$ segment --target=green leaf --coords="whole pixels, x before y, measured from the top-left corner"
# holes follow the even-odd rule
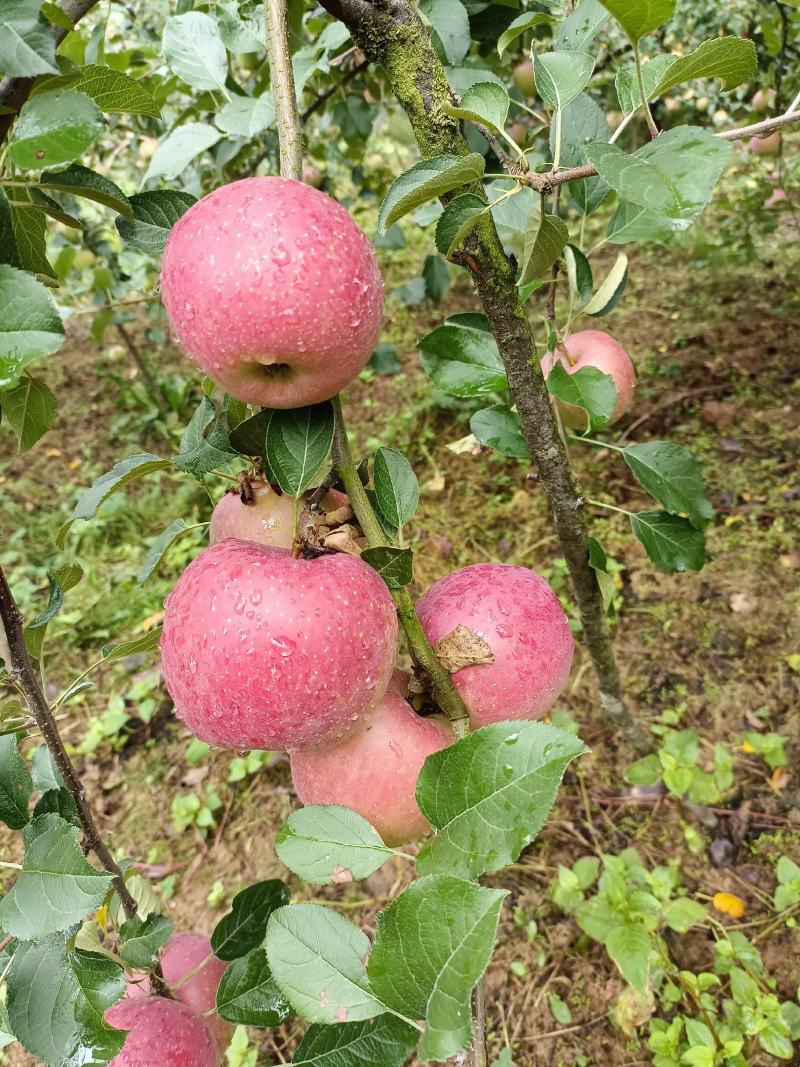
[[[64,342],[64,326],[50,295],[42,284],[23,271],[5,264],[0,264],[0,389],[17,386],[24,367],[37,358],[55,352]]]
[[[608,20],[608,13],[598,0],[580,0],[576,8],[563,22],[553,44],[555,50],[584,51],[591,42],[600,28]]]
[[[636,761],[625,769],[624,775],[625,780],[631,784],[648,787],[656,784],[661,780],[662,774],[661,764],[657,754],[653,753]]]
[[[470,419],[470,429],[481,445],[495,449],[506,457],[527,459],[531,457],[521,429],[519,416],[506,405],[498,404],[475,412]]]
[[[81,231],[84,225],[77,217],[66,212],[57,201],[45,193],[37,186],[28,186],[27,191],[31,201],[39,210],[40,214],[46,215],[67,226]]]
[[[118,964],[104,956],[82,951],[70,951],[61,936],[34,943],[21,943],[15,952],[8,975],[8,1012],[13,1031],[25,1048],[41,1062],[59,1067],[106,1063],[119,1052],[125,1040],[125,1033],[108,1026],[103,1019],[105,1011],[125,993],[125,976]]]
[[[732,149],[729,143],[700,128],[678,126],[665,132],[632,155],[627,154],[615,145],[598,143],[587,147],[587,158],[621,197],[656,213],[686,224],[698,214],[710,200],[715,184],[730,158]]]
[[[385,234],[389,226],[418,207],[455,189],[481,179],[485,169],[484,157],[478,153],[472,153],[465,156],[451,155],[438,155],[422,161],[402,174],[393,181],[379,209],[378,222],[379,233]]]
[[[381,1014],[387,1009],[370,991],[364,962],[371,948],[368,938],[360,929],[334,911],[321,905],[302,903],[278,909],[271,915],[267,929],[266,952],[274,978],[294,1009],[310,1022],[327,1023],[365,1020]]]
[[[464,58],[470,45],[470,29],[468,13],[461,0],[420,0],[419,9],[432,26],[440,42],[447,61],[452,64],[459,64]]]
[[[661,243],[668,241],[680,227],[671,221],[638,205],[620,199],[607,227],[606,238],[611,244],[623,244],[629,241],[640,242],[656,241]]]
[[[329,453],[334,433],[334,415],[331,401],[297,409],[273,411],[267,425],[265,446],[267,459],[281,489],[290,496],[296,498],[311,485]]]
[[[450,287],[450,273],[446,262],[438,254],[426,255],[421,276],[425,286],[425,295],[433,302],[438,305]]]
[[[560,256],[568,240],[568,227],[558,216],[545,214],[540,216],[538,210],[531,212],[528,231],[526,229],[522,273],[518,284],[525,285],[544,276]]]
[[[598,541],[590,536],[588,540],[589,556],[589,565],[594,570],[603,601],[604,610],[607,614],[613,605],[615,594],[615,587],[613,579],[607,572],[607,561],[605,553]]]
[[[40,178],[40,185],[45,188],[85,198],[111,208],[126,217],[132,217],[132,212],[129,199],[114,183],[104,176],[78,164],[73,164],[64,170],[53,172],[44,172]]]
[[[617,305],[621,299],[627,286],[628,272],[628,258],[624,253],[619,253],[612,268],[597,291],[584,307],[584,313],[597,317],[603,317],[611,312]]]
[[[370,985],[389,1008],[412,1019],[425,1018],[426,1026],[419,1049],[420,1059],[446,1060],[464,1048],[471,1041],[470,996],[472,989],[483,973],[492,955],[500,910],[506,891],[487,889],[445,874],[417,879],[378,915],[376,940],[367,964]]]
[[[554,20],[551,15],[536,11],[526,11],[513,20],[499,38],[497,44],[498,56],[502,58],[503,54],[512,43],[526,31],[542,24],[552,25]]]
[[[34,191],[32,187],[22,189],[7,189],[7,195],[11,207],[12,226],[18,261],[22,268],[32,273],[55,280],[57,276],[46,255],[46,215],[34,201]]]
[[[582,92],[564,108],[561,117],[561,167],[577,167],[586,163],[586,148],[590,143],[609,141],[610,131],[606,116],[593,99]],[[592,177],[582,181],[570,183],[569,192],[571,202],[583,213],[590,214],[604,202],[610,191],[606,182],[600,177]],[[556,130],[554,122],[550,134],[550,149],[554,158],[556,146]]]
[[[373,482],[378,506],[385,519],[393,526],[399,528],[409,522],[416,512],[420,493],[418,480],[409,461],[402,453],[390,448],[380,448],[376,453],[373,465]]]
[[[173,73],[192,88],[214,90],[224,89],[228,71],[227,54],[216,21],[208,15],[200,12],[191,11],[173,16],[165,22],[162,39],[162,54]]]
[[[487,203],[480,197],[472,193],[466,193],[456,197],[447,204],[437,222],[435,236],[437,250],[446,257],[450,257],[476,225],[480,216],[489,211]]]
[[[175,127],[159,145],[149,164],[143,180],[144,184],[153,177],[177,178],[195,158],[220,140],[221,133],[208,124],[196,122],[187,122],[182,125]]]
[[[618,22],[633,43],[637,42],[640,38],[656,29],[671,19],[675,14],[676,0],[602,0],[604,6]]]
[[[158,626],[148,631],[140,637],[116,644],[107,644],[102,647],[102,657],[107,660],[116,660],[124,658],[130,655],[137,654],[152,650],[158,646],[162,628]]]
[[[448,114],[462,121],[468,121],[484,125],[496,131],[502,131],[507,119],[510,101],[507,93],[503,87],[493,82],[478,82],[469,87],[462,96],[457,106],[445,104],[442,109]]]
[[[230,912],[219,921],[211,936],[212,949],[218,958],[229,961],[245,956],[263,943],[271,914],[288,903],[290,896],[287,886],[279,879],[270,879],[250,886],[238,893],[233,899]]]
[[[42,0],[4,0],[0,17],[0,73],[10,77],[30,78],[58,70],[55,59],[55,42],[51,26],[41,13]]]
[[[245,137],[252,137],[274,125],[276,116],[273,98],[269,91],[258,97],[235,96],[222,108],[215,118],[215,125],[225,133]]]
[[[651,93],[650,98],[660,96],[669,89],[686,82],[701,78],[719,78],[723,81],[722,91],[728,91],[750,80],[756,72],[757,60],[755,42],[735,36],[711,38],[705,41],[689,54],[675,59],[667,68]]]
[[[173,458],[173,462],[178,469],[185,471],[202,482],[207,474],[219,467],[227,464],[236,453],[231,447],[228,438],[228,428],[226,416],[216,408],[209,398],[204,396],[202,404],[195,413],[181,440],[180,452]]]
[[[174,521],[153,540],[143,560],[136,577],[137,582],[141,585],[147,580],[159,564],[169,547],[185,532],[191,528],[181,517]]]
[[[40,170],[70,163],[83,153],[92,144],[103,128],[102,114],[94,101],[84,94],[68,90],[53,90],[31,98],[24,104],[12,129],[12,135],[9,145],[9,159],[23,170]]]
[[[403,1065],[416,1045],[419,1035],[416,1029],[403,1021],[387,1013],[376,1019],[330,1026],[314,1024],[306,1032],[292,1059],[293,1067],[398,1067]]]
[[[5,419],[17,435],[19,444],[18,453],[26,452],[52,427],[56,413],[56,403],[54,395],[45,383],[29,375],[23,375],[19,385],[0,394],[0,401]]]
[[[26,763],[18,751],[16,734],[0,734],[0,819],[12,830],[22,829],[29,820],[28,806],[32,790],[32,779]]]
[[[266,434],[272,412],[263,408],[254,415],[241,422],[229,435],[229,441],[231,445],[239,454],[247,456],[265,456]]]
[[[82,494],[68,519],[59,530],[56,540],[57,547],[63,547],[66,535],[72,524],[79,519],[88,520],[94,517],[99,507],[114,491],[135,480],[170,466],[170,462],[154,455],[145,453],[129,457],[117,464],[108,472],[99,477],[88,490]]]
[[[242,957],[235,959],[224,971],[216,993],[216,1013],[223,1019],[236,1024],[264,1027],[277,1027],[291,1015],[291,1009],[272,976],[265,950],[259,947]]]
[[[652,495],[665,510],[675,514],[686,514],[696,529],[703,529],[713,517],[714,509],[707,496],[701,473],[691,453],[685,448],[670,441],[652,441],[627,446],[623,451],[623,458],[640,484]]]
[[[139,114],[158,119],[161,115],[160,109],[150,92],[136,79],[125,73],[105,65],[89,64],[69,73],[53,79],[48,79],[43,88],[48,92],[56,88],[67,88],[84,94],[94,100],[102,112],[113,113]]]
[[[120,941],[120,954],[125,962],[138,969],[148,969],[156,966],[158,959],[158,951],[170,938],[174,929],[174,922],[165,916],[154,912],[143,918],[135,916],[122,924],[119,931]]]
[[[218,2],[216,6],[216,15],[222,40],[228,50],[234,53],[247,54],[266,50],[266,30],[264,13],[262,5],[257,5],[247,17],[242,17],[239,12],[237,0],[229,0],[229,2]]]
[[[474,878],[515,861],[524,847],[536,837],[548,816],[567,765],[576,757],[588,751],[578,737],[540,722],[497,723],[476,731],[426,759],[418,779],[416,795],[420,808],[437,834],[423,845],[416,862],[420,874],[450,873],[459,877]]]
[[[388,588],[393,590],[405,587],[412,581],[413,573],[413,557],[410,549],[387,546],[364,549],[361,555],[362,560],[370,565],[381,576]]]
[[[465,321],[457,320],[454,316],[419,342],[422,366],[438,388],[449,394],[461,397],[479,397],[507,389],[505,370],[494,338],[483,326],[474,324],[473,320]]]
[[[609,955],[619,969],[626,980],[637,993],[644,995],[648,989],[650,967],[649,960],[651,944],[651,936],[643,924],[628,922],[617,924],[606,936],[604,944]]]
[[[397,355],[397,346],[392,344],[379,344],[372,353],[368,366],[375,374],[386,375],[396,375],[402,371],[402,364]]]
[[[336,884],[365,878],[379,868],[392,854],[392,850],[385,846],[378,833],[362,816],[348,808],[337,805],[309,805],[291,814],[276,840],[276,852],[283,863],[307,882],[318,884]]]
[[[567,273],[571,297],[577,307],[581,307],[591,298],[593,287],[593,280],[591,267],[589,261],[580,249],[573,245],[567,245],[564,250],[563,255]]]
[[[680,933],[685,933],[692,925],[702,922],[706,917],[707,912],[705,907],[696,901],[683,897],[672,901],[665,910],[664,915],[665,922],[670,929]]]
[[[66,821],[76,825],[80,824],[77,807],[73,798],[67,789],[62,787],[45,791],[41,796],[34,807],[32,817],[48,814],[55,814],[60,816]],[[90,688],[93,683],[85,683]],[[61,704],[65,701],[62,697]]]
[[[595,367],[583,367],[570,374],[560,361],[556,361],[549,373],[546,382],[549,393],[564,403],[579,407],[587,413],[588,429],[596,429],[606,424],[613,413],[617,399],[617,391],[612,377]]]
[[[160,254],[164,249],[170,230],[181,216],[196,202],[196,198],[190,194],[182,191],[170,189],[157,189],[133,195],[130,199],[130,216],[116,219],[116,226],[121,236],[129,247],[147,254]]]
[[[24,634],[29,653],[34,660],[40,659],[47,624],[60,612],[64,601],[64,592],[56,574],[48,571],[49,593],[48,602],[44,610],[37,615],[26,627]]]
[[[627,115],[636,110],[641,104],[641,97],[635,67],[618,68],[615,78],[615,86],[621,109]],[[648,100],[652,99],[653,93],[665,70],[675,62],[675,56],[664,54],[655,55],[649,62],[642,64],[642,75]]]
[[[34,788],[42,792],[54,789],[64,788],[64,783],[60,774],[53,761],[52,756],[47,746],[43,744],[35,749],[32,756],[31,769]]]
[[[87,862],[77,840],[78,830],[57,815],[49,814],[38,817],[27,824],[22,832],[25,849],[23,868],[12,887],[0,901],[0,926],[7,933],[22,940],[40,940],[54,933],[66,930],[75,923],[81,921],[101,903],[112,881],[111,876],[96,869]]]
[[[702,531],[696,529],[689,520],[664,512],[642,512],[630,516],[631,527],[634,534],[643,546],[652,562],[667,572],[681,572],[687,570],[700,571],[705,564],[705,539]]]
[[[556,51],[534,55],[533,60],[534,79],[537,91],[544,101],[555,111],[560,111],[581,93],[588,82],[594,69],[594,59],[586,53],[575,51]]]
[[[16,246],[11,207],[6,191],[0,188],[0,263],[7,264],[14,267],[21,268],[22,264]]]

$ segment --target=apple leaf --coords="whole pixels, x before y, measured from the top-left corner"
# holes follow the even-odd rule
[[[266,1028],[280,1026],[291,1014],[291,1008],[278,987],[272,975],[264,948],[258,947],[231,962],[222,975],[216,994],[216,1012],[222,1019],[236,1024]]]
[[[214,953],[218,958],[228,961],[243,957],[263,943],[269,918],[273,912],[287,904],[290,898],[288,887],[279,879],[271,879],[250,885],[234,897],[231,906],[231,911],[220,920],[211,935],[211,943]]]
[[[606,555],[600,543],[594,538],[590,537],[588,541],[589,557],[589,566],[594,570],[603,601],[604,608],[607,613],[614,614],[610,610],[613,604],[615,593],[615,587],[613,579],[608,572],[608,563]]]
[[[603,5],[617,21],[633,43],[637,42],[640,38],[656,29],[671,19],[675,14],[676,0],[602,0]]]
[[[55,44],[52,28],[41,12],[43,0],[4,0],[0,17],[0,72],[10,78],[32,78],[39,75],[58,71],[55,56]]]
[[[465,156],[443,154],[425,159],[399,176],[392,183],[379,209],[378,220],[379,233],[384,234],[391,225],[418,207],[446,193],[481,179],[485,169],[485,162],[481,153],[471,153]]]
[[[448,114],[462,121],[468,121],[486,126],[496,131],[502,131],[507,119],[510,101],[507,93],[503,87],[493,82],[478,82],[469,87],[464,93],[457,105],[443,104],[443,110]]]
[[[612,244],[623,244],[630,241],[643,243],[651,241],[666,242],[675,234],[677,228],[675,223],[639,205],[620,199],[608,225],[605,238]]]
[[[0,390],[16,386],[26,365],[40,357],[55,352],[64,342],[64,326],[47,288],[23,271],[6,264],[0,264]]]
[[[635,68],[631,66],[618,68],[615,79],[615,86],[621,109],[626,115],[636,110],[641,104],[641,98]],[[664,73],[675,61],[675,57],[668,54],[658,54],[642,65],[642,75],[648,100],[653,98],[655,89]]]
[[[32,779],[26,763],[18,751],[16,734],[11,733],[0,735],[0,819],[12,830],[22,829],[29,821],[28,806],[32,790]]]
[[[472,193],[466,193],[456,197],[446,205],[437,222],[435,240],[438,251],[445,256],[450,257],[476,225],[480,217],[489,211],[488,204],[480,197]]]
[[[705,564],[705,540],[703,532],[695,528],[689,520],[663,512],[642,512],[630,515],[630,522],[633,533],[643,546],[652,562],[667,572],[700,571]]]
[[[116,227],[126,244],[133,249],[148,254],[160,254],[164,249],[170,230],[181,216],[196,202],[196,197],[183,191],[170,189],[156,189],[133,195],[130,199],[131,218],[121,217],[116,220]]]
[[[80,92],[93,99],[102,112],[113,113],[140,114],[157,119],[161,117],[161,112],[152,95],[136,78],[105,65],[89,64],[70,72],[45,81],[40,91],[50,91],[57,88],[68,88],[73,91]]]
[[[41,187],[85,198],[111,208],[127,218],[133,217],[129,199],[116,184],[109,179],[79,164],[72,164],[63,170],[42,173],[39,183]]]
[[[364,878],[379,868],[393,853],[383,842],[376,830],[360,815],[348,808],[337,805],[309,805],[291,814],[276,840],[276,852],[283,863],[306,881],[315,884],[339,884]]]
[[[468,12],[461,0],[421,0],[419,7],[421,12],[431,25],[449,64],[459,64],[464,58],[470,46],[470,29]]]
[[[154,650],[158,645],[162,630],[161,626],[157,626],[138,637],[123,642],[106,644],[102,648],[102,657],[107,660],[117,660],[128,656]]]
[[[629,445],[622,450],[623,458],[640,484],[652,495],[665,510],[674,514],[687,515],[695,529],[703,529],[713,517],[714,509],[706,494],[702,476],[695,460],[687,449],[671,441],[651,441]]]
[[[47,258],[46,238],[47,224],[46,214],[42,204],[35,202],[35,191],[31,185],[21,189],[7,188],[7,196],[11,211],[13,237],[18,263],[24,270],[55,282],[57,278],[57,274]]]
[[[174,128],[159,145],[151,159],[143,179],[144,183],[155,177],[163,177],[169,179],[177,178],[194,159],[203,152],[212,147],[220,140],[222,134],[212,126],[198,122],[187,122]]]
[[[52,427],[56,414],[56,401],[52,392],[44,382],[29,375],[24,375],[19,385],[0,394],[0,405],[6,420],[14,431],[18,439],[18,452],[21,453],[31,448]]]
[[[276,115],[272,92],[265,92],[260,97],[235,96],[220,110],[215,119],[215,123],[219,129],[228,134],[246,137],[252,137],[274,125]]]
[[[272,411],[267,425],[265,443],[266,457],[280,487],[288,495],[297,498],[311,485],[329,453],[334,433],[334,412],[330,400],[319,404],[296,409]]]
[[[418,779],[416,796],[420,808],[433,827],[436,835],[424,844],[418,856],[418,871],[423,875],[449,872],[457,877],[474,878],[512,863],[539,832],[551,809],[568,763],[588,750],[576,736],[540,722],[505,722],[484,727],[427,758]]]
[[[591,266],[588,259],[577,246],[569,244],[565,248],[563,253],[568,279],[571,298],[579,309],[591,298],[593,287],[593,279]]]
[[[528,459],[530,454],[521,429],[519,416],[506,405],[498,404],[475,412],[470,419],[470,429],[480,444],[497,450],[500,454],[508,457]]]
[[[419,1031],[402,1020],[385,1013],[376,1019],[337,1025],[312,1025],[306,1032],[292,1059],[293,1067],[398,1067],[404,1065],[419,1039]]]
[[[735,36],[712,38],[703,42],[692,52],[685,56],[657,55],[641,67],[648,101],[658,97],[672,88],[689,81],[704,78],[718,78],[723,82],[722,91],[729,91],[752,78],[756,69],[756,50],[754,42]],[[634,67],[619,69],[616,76],[616,87],[621,107],[626,114],[632,111],[642,102]]]
[[[182,518],[177,518],[155,538],[146,553],[136,577],[138,584],[143,584],[150,576],[159,564],[169,547],[185,532],[193,527],[186,523]]]
[[[542,24],[552,25],[554,20],[551,15],[536,11],[526,11],[513,20],[499,38],[497,44],[497,51],[500,59],[511,44],[526,31]]]
[[[413,518],[418,505],[420,492],[418,480],[409,461],[402,453],[390,448],[380,448],[376,453],[373,465],[373,480],[376,498],[381,513],[390,525],[399,529]]]
[[[584,51],[591,42],[601,27],[609,18],[608,12],[598,0],[580,0],[576,8],[563,21],[553,44],[554,50]]]
[[[162,53],[169,67],[175,75],[194,89],[217,90],[224,89],[228,73],[228,59],[217,21],[203,12],[190,11],[168,18],[165,24],[162,37]]]
[[[554,364],[547,377],[546,383],[549,393],[564,403],[580,407],[587,415],[588,429],[597,429],[608,423],[617,403],[617,392],[612,376],[590,366],[583,367],[570,374],[559,360]]]
[[[372,988],[389,1008],[411,1019],[425,1018],[426,1024],[419,1051],[421,1060],[446,1060],[467,1046],[471,1038],[470,997],[472,989],[484,972],[492,955],[500,910],[507,891],[485,888],[449,875],[436,875],[417,879],[379,914],[375,943],[366,967]]]
[[[586,149],[589,144],[599,141],[608,141],[611,132],[605,114],[590,96],[582,92],[563,109],[561,117],[561,166],[566,167],[577,167],[586,163]],[[610,191],[606,182],[601,177],[590,177],[583,181],[570,183],[569,192],[571,201],[579,210],[588,215],[597,209],[606,199]],[[550,133],[550,150],[554,158],[556,146],[556,131],[554,123]]]
[[[277,984],[296,1011],[309,1021],[328,1024],[374,1018],[387,1010],[371,991],[364,962],[370,951],[369,939],[359,928],[328,907],[307,902],[280,908],[271,915],[267,929],[266,946],[268,961]]]
[[[31,98],[24,104],[13,127],[9,148],[9,159],[23,170],[41,170],[71,163],[92,144],[103,128],[102,113],[93,100],[84,94],[68,90],[53,90]]]
[[[628,281],[628,258],[624,253],[619,253],[610,271],[596,292],[586,304],[583,309],[586,314],[596,317],[603,317],[611,312],[617,306],[623,295]]]
[[[452,395],[467,398],[484,396],[507,388],[505,369],[493,336],[483,328],[483,323],[476,324],[473,318],[452,317],[419,342],[422,366],[439,389]]]
[[[165,916],[154,912],[143,918],[137,915],[122,924],[119,931],[121,957],[134,968],[154,968],[158,961],[158,951],[170,938],[174,929],[174,922]]]
[[[543,277],[560,256],[568,240],[568,227],[557,215],[540,214],[538,209],[531,212],[529,223],[525,236],[522,271],[519,284],[526,285],[535,280]]]
[[[400,589],[410,584],[413,576],[413,555],[410,549],[389,546],[364,549],[361,555],[362,560],[370,565],[381,577],[390,590]]]
[[[544,101],[555,111],[560,111],[581,93],[588,82],[594,69],[594,59],[586,53],[575,51],[556,51],[534,55],[533,60],[534,77],[537,91]]]

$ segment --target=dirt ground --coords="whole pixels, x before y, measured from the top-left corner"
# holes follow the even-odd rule
[[[517,1067],[630,1067],[651,1062],[645,1044],[617,1029],[609,1013],[623,984],[608,956],[551,902],[547,889],[561,863],[634,845],[649,865],[677,861],[687,893],[706,903],[718,890],[741,896],[748,908],[744,920],[719,919],[754,936],[784,996],[794,996],[800,981],[800,932],[770,927],[774,859],[782,853],[800,859],[798,676],[786,659],[799,651],[797,626],[800,586],[798,447],[800,443],[800,294],[785,260],[714,271],[674,253],[664,262],[632,265],[630,289],[619,311],[603,323],[632,353],[641,375],[635,405],[619,429],[628,441],[667,436],[692,448],[702,466],[718,516],[709,531],[708,564],[700,574],[667,575],[652,568],[620,515],[596,511],[593,533],[621,565],[616,644],[631,709],[641,722],[654,725],[670,710],[701,734],[705,751],[724,743],[737,753],[733,787],[720,808],[696,812],[669,796],[633,797],[622,776],[630,757],[602,723],[591,671],[580,645],[561,707],[573,716],[593,753],[568,773],[555,810],[540,838],[503,874],[485,881],[511,890],[502,914],[498,948],[487,977],[488,1033],[494,1055],[510,1040]],[[116,850],[136,857],[152,884],[173,890],[166,907],[179,928],[210,930],[240,887],[258,879],[288,876],[272,849],[274,836],[295,804],[286,759],[279,755],[236,786],[226,783],[233,754],[218,751],[196,766],[185,762],[188,734],[165,707],[147,727],[139,723],[118,752],[105,744],[79,762],[99,817]],[[524,465],[492,455],[456,456],[444,446],[468,432],[460,405],[434,406],[413,341],[442,320],[442,308],[409,308],[392,301],[386,339],[397,343],[404,374],[354,386],[347,395],[347,415],[364,450],[378,439],[406,449],[415,461],[424,496],[413,529],[416,593],[454,567],[488,558],[522,563],[544,572],[568,601],[569,594],[541,494]],[[38,568],[52,556],[39,513],[48,497],[63,508],[92,477],[134,450],[164,451],[166,443],[150,430],[134,449],[129,425],[109,434],[108,425],[119,416],[117,380],[130,375],[121,350],[100,354],[78,320],[48,376],[64,415],[42,445],[24,458],[7,458],[1,471],[4,508],[17,530],[6,530],[7,547]],[[634,510],[645,498],[614,453],[577,447],[572,452],[579,479],[591,494]],[[390,863],[358,887],[333,887],[326,893],[371,934],[376,912],[402,885],[404,872]],[[144,489],[134,487],[117,509],[103,545],[103,567],[113,570],[115,596],[126,597],[135,567],[125,544],[108,542],[121,522],[134,522]],[[204,840],[195,827],[176,832],[169,814],[174,795],[204,791],[213,784],[222,800],[217,826]],[[781,732],[791,753],[787,778],[775,783],[763,761],[741,749],[743,730]],[[78,617],[77,635],[51,663],[52,681],[63,684],[107,638]],[[85,702],[67,706],[61,726],[75,744],[83,737],[88,719],[106,707],[102,675]],[[296,1020],[263,1036],[260,1063],[287,1063],[302,1027]],[[671,947],[686,967],[698,969],[713,955],[710,935],[692,930]],[[130,593],[143,617],[160,611],[160,598],[181,567],[167,560],[152,591]],[[135,538],[146,541],[177,514],[150,509]],[[448,312],[475,306],[463,280],[445,299]],[[556,1023],[547,1004],[553,992],[569,1004],[570,1024]],[[713,866],[711,846],[726,839],[727,866]],[[12,1047],[0,1061],[15,1067],[34,1062]],[[159,349],[159,370],[181,365],[167,347]],[[688,824],[700,834],[700,850],[690,852],[683,829]],[[95,603],[108,595],[107,574],[95,584]],[[96,543],[79,540],[78,557],[90,559]],[[538,936],[531,942],[520,916],[538,923]],[[28,517],[36,517],[35,534],[18,534]],[[151,667],[138,661],[126,665],[131,675]],[[192,499],[199,514],[204,506],[199,490]]]

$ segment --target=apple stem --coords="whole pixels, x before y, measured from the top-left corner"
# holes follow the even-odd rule
[[[450,674],[440,662],[424,631],[407,588],[391,590],[399,618],[416,663],[427,673],[438,707],[447,715],[456,739],[466,735],[469,728],[469,715],[467,707],[454,687]],[[357,471],[348,440],[339,395],[333,398],[335,423],[332,458],[369,547],[387,547],[389,542],[375,513]]]
[[[302,164],[303,150],[288,35],[285,0],[264,0],[265,17],[267,28],[267,45],[271,87],[274,101],[279,142],[280,172],[282,177],[302,181]]]

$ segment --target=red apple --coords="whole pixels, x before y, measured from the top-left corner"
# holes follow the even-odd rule
[[[343,207],[327,195],[302,183],[276,177],[251,177],[220,187],[193,205],[170,230],[162,268],[162,297],[174,336],[192,360],[219,385],[239,400],[274,408],[294,408],[325,401],[347,385],[367,363],[379,335],[383,304],[382,283],[370,242]]]
[[[453,683],[469,709],[472,726],[476,728],[498,721],[541,718],[552,706],[568,680],[573,653],[573,638],[559,600],[545,579],[527,568],[506,564],[485,563],[468,566],[448,575],[436,583],[423,595],[417,606],[420,621],[431,643],[436,644],[461,625],[473,631],[488,643],[494,658],[492,663],[471,665],[453,673]]]
[[[153,996],[133,999],[126,997],[113,1004],[105,1013],[105,1021],[115,1028],[128,1031],[122,1050],[111,1060],[110,1067],[220,1067],[219,1050],[210,1029],[203,1020],[185,1005],[173,1000]]]
[[[178,715],[197,736],[208,743],[240,749],[266,749],[326,746],[344,739],[375,708],[387,688],[397,643],[397,617],[389,592],[375,570],[357,558],[342,553],[328,554],[312,560],[294,559],[287,551],[242,540],[228,539],[205,549],[185,570],[165,603],[164,626],[160,645],[166,682]]]
[[[775,89],[762,89],[756,91],[752,99],[751,104],[753,110],[759,113],[765,113],[770,107],[774,106],[775,98]]]
[[[612,376],[617,393],[616,405],[608,424],[616,422],[628,408],[632,401],[636,382],[633,364],[625,349],[611,336],[599,330],[586,330],[568,336],[558,347],[555,353],[547,353],[541,361],[542,373],[546,378],[558,360],[570,375],[585,367],[593,367]],[[558,402],[559,410],[565,425],[571,428],[585,429],[587,421],[585,412],[577,406]]]
[[[386,844],[395,847],[420,837],[431,829],[416,804],[415,792],[417,777],[427,756],[447,746],[453,739],[449,726],[441,716],[423,718],[390,687],[371,720],[356,733],[337,746],[318,751],[297,751],[291,754],[292,779],[299,799],[305,804],[338,804],[354,809],[374,826]]]
[[[776,130],[764,137],[752,137],[749,142],[750,149],[754,154],[762,156],[777,155],[780,149],[781,143],[781,135],[780,130]]]
[[[212,513],[209,530],[209,540],[212,545],[227,538],[236,538],[253,541],[266,545],[288,549],[292,547],[294,535],[293,526],[293,501],[290,496],[277,493],[265,480],[254,480],[251,484],[253,492],[253,503],[244,504],[238,491],[227,492],[216,505]],[[333,510],[348,503],[348,497],[332,489],[321,502],[324,510]]]
[[[397,694],[404,699],[408,697],[411,678],[412,677],[410,672],[400,668],[395,668],[392,672],[389,683],[388,689]]]

